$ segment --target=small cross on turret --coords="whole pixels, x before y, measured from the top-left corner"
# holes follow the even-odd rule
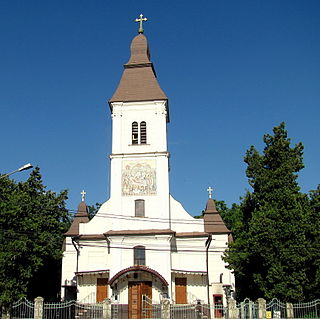
[[[83,189],[81,193],[80,193],[82,196],[82,201],[84,202],[85,201],[85,197],[86,193]]]
[[[140,34],[144,32],[143,26],[143,22],[148,20],[147,19],[145,16],[143,19],[143,14],[140,14],[140,18],[135,19],[135,22],[140,22],[140,24],[138,32]]]
[[[213,187],[212,189],[210,185],[207,190],[208,191],[209,199],[213,198],[212,197]]]

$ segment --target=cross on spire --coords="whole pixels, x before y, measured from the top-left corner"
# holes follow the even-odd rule
[[[144,32],[143,26],[143,22],[148,20],[147,19],[145,16],[143,19],[143,14],[140,14],[140,18],[135,19],[135,22],[140,22],[140,24],[138,32],[140,34]]]
[[[210,185],[207,190],[208,192],[209,199],[213,198],[212,197],[213,187],[212,189]]]
[[[86,193],[83,189],[81,193],[80,193],[82,196],[82,201],[84,202],[85,201],[85,197]]]

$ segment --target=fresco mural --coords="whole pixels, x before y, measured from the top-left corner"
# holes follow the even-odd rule
[[[139,161],[123,161],[122,166],[122,196],[148,195],[156,195],[157,188],[156,183],[156,160],[141,160]]]

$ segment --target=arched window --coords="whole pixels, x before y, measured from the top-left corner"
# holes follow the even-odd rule
[[[144,121],[140,122],[140,124],[137,124],[139,123],[135,121],[133,122],[132,123],[132,144],[147,144],[147,135],[146,122]]]
[[[135,246],[134,249],[134,265],[145,265],[145,247],[143,246]]]
[[[145,217],[145,201],[142,199],[139,199],[135,200],[135,217]]]
[[[138,124],[137,122],[133,122],[132,125],[132,144],[138,144]]]
[[[140,124],[140,143],[142,144],[146,144],[147,142],[147,137],[146,126],[146,122],[144,121],[143,120]]]

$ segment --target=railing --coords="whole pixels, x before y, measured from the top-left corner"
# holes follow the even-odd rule
[[[294,318],[320,318],[320,301],[319,299],[314,301],[305,303],[297,303],[292,305]]]
[[[11,308],[10,314],[10,318],[15,319],[21,319],[19,318],[28,319],[33,319],[34,317],[34,303],[29,301],[25,298],[21,298],[21,299],[14,303],[13,304]]]
[[[236,319],[320,319],[320,300],[304,303],[284,303],[274,299],[267,303],[263,299],[259,299],[257,303],[247,299],[240,303],[236,304],[235,300],[229,298],[227,307],[221,304],[208,305],[200,303],[180,305],[170,304],[170,299],[162,299],[160,303],[152,301],[149,297],[144,296],[141,302],[141,314],[140,319],[212,319],[219,318]],[[6,316],[6,312],[2,313],[3,317],[10,319],[128,319],[129,315],[129,308],[128,304],[119,304],[108,299],[101,303],[93,303],[87,304],[74,301],[49,303],[38,297],[33,303],[23,298],[11,305],[9,316]]]
[[[244,301],[238,304],[237,303],[238,316],[239,318],[244,319],[249,319],[258,318],[258,303],[254,303],[254,302],[246,298]]]
[[[276,299],[272,299],[269,303],[266,304],[266,311],[270,311],[271,313],[272,318],[275,319],[287,318],[287,308],[286,303],[284,303]]]
[[[161,317],[161,305],[159,302],[155,302],[147,296],[143,294],[142,299],[142,313],[141,315],[142,319],[160,319]]]

